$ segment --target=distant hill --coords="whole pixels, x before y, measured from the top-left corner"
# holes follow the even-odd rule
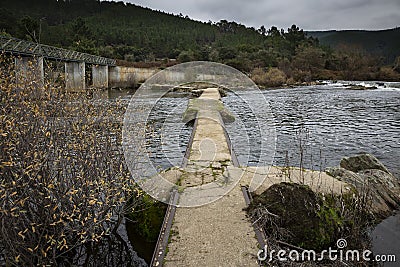
[[[197,60],[218,62],[229,65],[246,73],[259,83],[265,85],[281,83],[309,82],[313,80],[329,79],[334,80],[342,79],[353,80],[400,80],[400,28],[383,31],[343,31],[309,32],[307,36],[304,31],[295,25],[285,30],[272,26],[268,29],[262,25],[258,30],[232,21],[206,22],[196,21],[181,14],[172,14],[141,7],[130,3],[94,0],[0,0],[0,34],[41,43],[116,59],[118,63],[126,66],[157,67],[163,68],[173,64]],[[368,56],[364,51],[372,53],[377,57]],[[340,47],[344,43],[348,47]]]
[[[255,30],[238,24],[225,21],[218,23],[207,23],[196,21],[182,15],[175,15],[138,6],[128,3],[91,0],[33,0],[0,0],[0,29],[18,38],[29,39],[47,44],[110,57],[134,59],[135,61],[148,60],[152,58],[176,58],[183,51],[206,53],[210,45],[222,47],[229,46],[238,46],[245,41],[250,45],[263,45],[264,37]]]
[[[384,63],[389,64],[393,62],[400,53],[400,27],[386,30],[374,31],[353,30],[337,31],[313,31],[307,32],[308,35],[319,39],[320,44],[333,47],[334,48],[343,44],[361,47],[368,52],[381,57]]]

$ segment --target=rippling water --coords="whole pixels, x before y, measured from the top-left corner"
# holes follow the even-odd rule
[[[164,97],[166,98],[161,98],[153,108],[149,116],[148,123],[147,136],[148,144],[147,149],[150,154],[150,158],[155,167],[160,170],[175,166],[180,166],[182,162],[190,137],[193,127],[182,122],[182,115],[185,111],[188,103],[188,98],[178,98]]]
[[[345,83],[332,84],[272,90],[266,90],[259,92],[249,91],[244,93],[251,98],[265,97],[269,103],[274,119],[276,129],[277,139],[275,153],[272,148],[270,153],[275,155],[273,164],[299,166],[301,149],[303,153],[304,168],[322,170],[329,166],[337,166],[341,158],[364,152],[373,154],[387,166],[399,178],[400,167],[400,83],[386,83],[386,88],[382,86],[374,90],[349,90]],[[160,99],[151,112],[148,122],[148,141],[147,148],[154,165],[162,169],[181,164],[192,130],[191,126],[183,124],[180,120],[188,102],[188,98],[171,98],[167,97]],[[251,109],[256,107],[242,101],[241,96],[230,93],[223,100],[224,104],[237,116],[237,121],[226,126],[236,154],[242,165],[256,165],[260,159],[260,141],[262,137]],[[385,233],[394,234],[392,226],[390,231]],[[375,241],[374,246],[382,246]]]
[[[299,166],[301,150],[304,167],[323,171],[327,166],[337,166],[341,158],[364,152],[373,154],[387,166],[396,175],[400,175],[400,83],[391,83],[389,88],[383,88],[372,90],[349,90],[342,84],[332,84],[294,88],[288,88],[256,92],[252,91],[244,92],[251,98],[259,98],[261,93],[269,103],[274,117],[277,137],[275,156],[273,164]],[[179,121],[187,106],[188,98],[162,98],[153,109],[148,123],[150,124],[148,150],[155,165],[162,169],[176,165],[180,165],[192,130],[191,126],[185,125]],[[241,96],[230,93],[222,100],[225,104],[238,118],[237,122],[226,126],[236,154],[242,165],[256,165],[259,159],[261,135],[257,127],[257,123],[251,111],[251,104],[241,101]]]
[[[276,150],[274,163],[278,165],[285,165],[288,160],[289,165],[299,166],[301,149],[303,153],[304,168],[325,169],[325,167],[338,165],[342,157],[354,155],[363,152],[371,153],[379,159],[393,172],[398,175],[400,171],[400,88],[400,84],[390,84],[391,88],[384,88],[373,90],[350,90],[342,85],[330,84],[297,88],[262,91],[263,96],[268,100],[275,118],[277,138]],[[247,142],[243,136],[243,129],[250,133],[256,131],[255,124],[248,123],[244,129],[236,126],[227,126],[235,150],[238,155],[246,149]],[[245,114],[249,112],[248,106],[240,101],[239,97],[232,94],[223,99],[225,103],[234,113]],[[240,163],[252,165],[256,163],[257,159],[253,160]],[[255,98],[261,96],[256,92],[246,92]],[[250,140],[250,146],[257,146],[256,140]]]

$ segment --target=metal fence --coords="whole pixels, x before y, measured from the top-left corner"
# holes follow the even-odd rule
[[[2,51],[9,52],[14,54],[32,56],[39,56],[44,57],[50,59],[66,61],[77,62],[83,62],[91,64],[101,65],[116,66],[116,60],[114,59],[106,58],[94,55],[74,51],[56,47],[45,45],[19,39],[2,36],[0,36],[0,48]]]

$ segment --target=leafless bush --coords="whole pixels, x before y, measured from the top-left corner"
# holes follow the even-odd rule
[[[256,84],[265,86],[274,87],[281,86],[286,82],[287,78],[285,73],[277,68],[271,68],[267,71],[266,72],[260,68],[256,68],[258,69],[253,70],[251,77],[252,79]]]
[[[66,266],[93,263],[93,258],[88,257],[87,252],[99,250],[99,246],[116,231],[123,217],[125,203],[135,188],[124,161],[121,149],[121,123],[125,108],[124,103],[109,101],[96,102],[90,99],[84,94],[68,93],[53,84],[41,85],[34,80],[25,79],[16,86],[12,60],[2,55],[0,79],[1,84],[0,131],[1,146],[0,163],[0,250],[1,256],[8,266],[64,265]]]

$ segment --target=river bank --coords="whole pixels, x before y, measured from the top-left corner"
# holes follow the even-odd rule
[[[341,166],[358,172],[358,174],[338,166],[347,172],[346,176],[335,175],[336,179],[325,172],[308,170],[292,167],[252,167],[242,168],[242,174],[238,186],[247,186],[251,189],[252,180],[258,180],[263,179],[263,184],[252,193],[254,200],[247,212],[253,223],[267,235],[266,241],[270,249],[301,249],[313,249],[317,251],[336,246],[336,241],[343,238],[347,239],[348,245],[345,249],[371,250],[377,255],[392,255],[400,256],[391,246],[382,246],[377,237],[382,236],[387,240],[387,233],[397,233],[399,229],[394,228],[384,229],[380,225],[372,232],[377,223],[389,216],[400,203],[400,187],[398,182],[393,176],[390,180],[380,179],[391,175],[380,178],[366,177],[364,182],[357,180],[356,176],[366,174],[360,167],[375,173],[387,169],[371,155],[350,157],[351,165],[343,163],[350,161],[345,158]],[[178,213],[186,214],[183,220],[175,221],[168,253],[167,260],[184,260],[174,254],[183,255],[182,250],[193,256],[201,249],[202,254],[211,264],[218,261],[209,255],[222,253],[221,249],[214,248],[211,240],[198,243],[199,238],[203,238],[207,228],[213,229],[219,225],[212,222],[217,217],[224,220],[224,229],[228,230],[231,236],[245,234],[233,230],[238,218],[232,215],[229,211],[235,206],[245,207],[243,197],[239,192],[230,192],[224,199],[200,208],[178,209]],[[190,229],[202,229],[199,236],[188,239],[187,235],[193,231]],[[251,266],[256,259],[250,257],[242,262],[242,266]],[[393,226],[393,219],[389,217],[380,224]],[[230,247],[244,244],[235,239],[230,241]],[[323,261],[322,266],[341,266],[329,261]],[[372,191],[365,188],[374,181],[382,186],[375,185]],[[263,223],[271,224],[271,222],[279,228],[264,228]],[[185,227],[187,220],[191,222],[189,228]],[[268,201],[278,188],[276,196]],[[391,190],[387,185],[396,185]],[[348,178],[348,173],[352,173],[352,179]],[[386,197],[392,194],[394,198],[390,199]],[[194,262],[198,260],[193,258],[189,262]],[[290,224],[284,220],[293,220]],[[284,204],[280,209],[278,203]],[[353,264],[351,259],[347,264]],[[235,173],[232,169],[228,173]],[[204,208],[207,212],[201,213]],[[313,218],[310,213],[316,214]],[[394,196],[391,192],[396,192]]]

